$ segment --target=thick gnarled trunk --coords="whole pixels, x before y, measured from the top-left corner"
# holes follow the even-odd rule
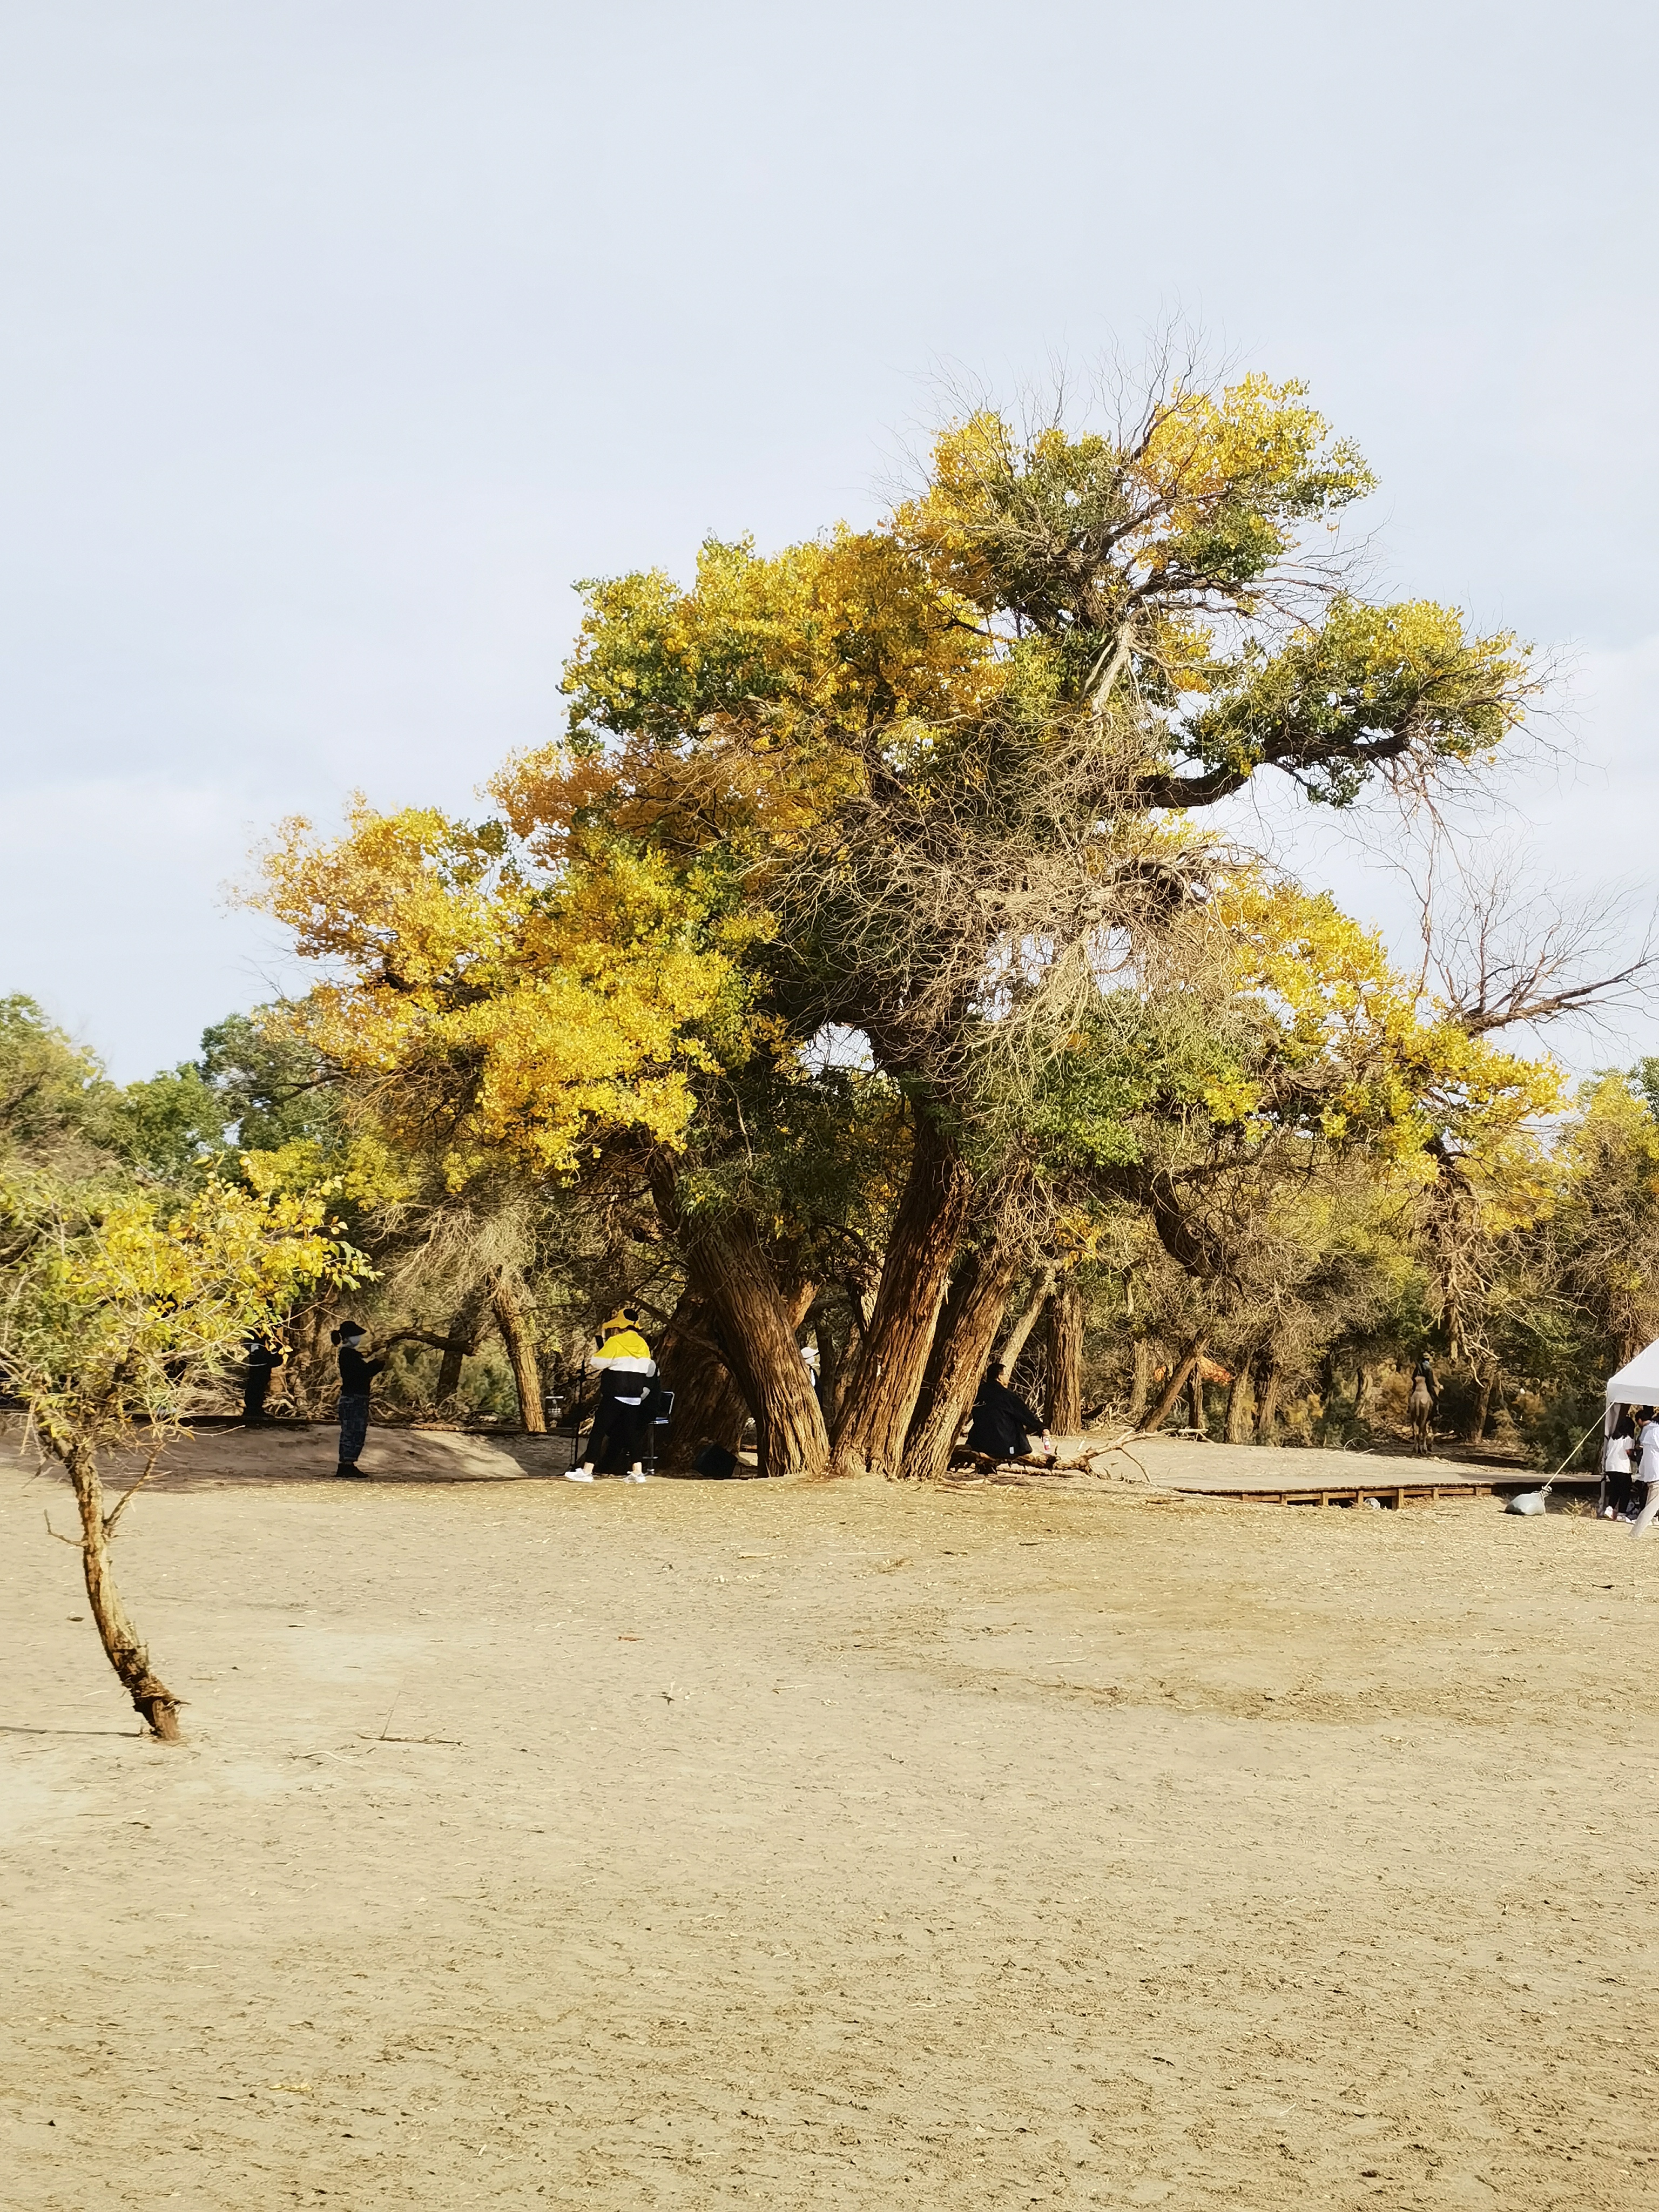
[[[657,1350],[659,1385],[674,1395],[674,1407],[660,1463],[665,1473],[688,1473],[700,1452],[711,1443],[736,1453],[750,1415],[749,1404],[722,1354],[715,1322],[705,1299],[689,1285],[681,1296]]]
[[[169,1743],[180,1741],[177,1699],[151,1668],[148,1652],[128,1617],[113,1579],[109,1554],[109,1525],[104,1510],[104,1492],[94,1452],[88,1446],[72,1447],[64,1462],[76,1500],[82,1529],[80,1547],[89,1607],[106,1654],[133,1705],[157,1739]]]
[[[797,1340],[797,1330],[811,1294],[793,1287],[787,1303],[754,1223],[740,1213],[681,1213],[672,1164],[660,1156],[652,1167],[652,1192],[665,1225],[678,1241],[693,1287],[706,1303],[718,1329],[728,1365],[754,1413],[763,1474],[817,1477],[830,1471],[829,1441],[823,1414]]]
[[[921,1387],[939,1309],[972,1197],[975,1178],[948,1134],[930,1114],[918,1110],[910,1169],[892,1229],[873,1312],[863,1336],[835,1442],[833,1468],[837,1474],[898,1474],[908,1431]]]

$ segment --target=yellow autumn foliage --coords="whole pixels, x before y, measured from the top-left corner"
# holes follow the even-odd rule
[[[1426,1175],[1425,1143],[1437,1132],[1453,1131],[1492,1152],[1520,1141],[1528,1156],[1540,1152],[1526,1128],[1562,1104],[1564,1078],[1553,1060],[1524,1058],[1474,1034],[1389,962],[1381,935],[1345,915],[1329,896],[1237,875],[1222,886],[1206,908],[1203,927],[1228,994],[1256,1010],[1271,1041],[1261,1071],[1227,1079],[1206,1103],[1218,1120],[1243,1121],[1266,1107],[1276,1085],[1310,1085],[1317,1098],[1317,1126],[1330,1138],[1366,1137],[1386,1158]]]
[[[495,824],[482,832],[424,810],[380,816],[358,799],[343,839],[319,842],[307,822],[289,822],[267,856],[258,902],[291,927],[301,953],[331,968],[294,1014],[314,1047],[365,1086],[404,1139],[442,1145],[462,1175],[476,1146],[497,1147],[549,1172],[566,1173],[592,1136],[626,1127],[671,1146],[681,1139],[692,1107],[690,1072],[709,1059],[698,1028],[729,1022],[740,994],[730,956],[704,942],[699,902],[661,857],[611,847],[553,879],[532,872]]]
[[[0,1171],[0,1228],[7,1249],[7,1297],[0,1310],[0,1359],[12,1389],[24,1397],[48,1448],[64,1457],[74,1445],[125,1433],[137,1421],[177,1422],[184,1389],[233,1360],[247,1330],[273,1328],[302,1291],[318,1283],[355,1284],[368,1272],[366,1261],[337,1233],[323,1193],[258,1192],[212,1177],[182,1206],[155,1189],[12,1167]]]

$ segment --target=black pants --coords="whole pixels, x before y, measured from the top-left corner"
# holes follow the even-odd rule
[[[339,1462],[342,1466],[355,1466],[364,1445],[368,1421],[369,1400],[368,1395],[342,1395],[337,1404],[340,1431]]]
[[[249,1368],[246,1374],[244,1387],[244,1419],[246,1422],[257,1422],[264,1419],[264,1408],[271,1376],[271,1370],[266,1367]]]
[[[602,1388],[599,1405],[592,1427],[585,1456],[601,1473],[622,1474],[645,1456],[648,1439],[651,1394],[647,1393],[632,1402],[612,1395]]]

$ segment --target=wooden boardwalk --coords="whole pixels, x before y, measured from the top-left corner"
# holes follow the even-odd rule
[[[1542,1476],[1527,1470],[1466,1463],[1437,1458],[1335,1450],[1228,1445],[1174,1437],[1139,1437],[1115,1452],[1090,1454],[1092,1471],[1177,1493],[1283,1505],[1355,1506],[1370,1499],[1385,1507],[1506,1494],[1536,1486]],[[1062,1460],[1090,1451],[1090,1438],[1055,1439]]]

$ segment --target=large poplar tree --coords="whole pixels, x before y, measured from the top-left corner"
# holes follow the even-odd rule
[[[479,828],[362,811],[344,843],[320,848],[296,824],[272,860],[269,902],[335,969],[303,1013],[314,1039],[391,1114],[457,1152],[495,1145],[568,1177],[630,1168],[648,1182],[705,1328],[753,1411],[771,1472],[898,1470],[925,1392],[972,1381],[948,1339],[971,1313],[974,1346],[1019,1265],[1007,1224],[1030,1206],[1037,1135],[1104,991],[1147,993],[1218,866],[1201,813],[1270,767],[1339,806],[1380,775],[1417,787],[1490,756],[1519,718],[1529,686],[1526,654],[1510,635],[1474,636],[1455,609],[1359,597],[1332,548],[1340,512],[1373,488],[1365,464],[1291,385],[1251,376],[1218,391],[1164,382],[1136,419],[1089,429],[972,412],[939,438],[925,482],[873,532],[839,531],[776,555],[711,542],[687,589],[654,571],[594,584],[565,687],[572,704],[566,740],[508,765],[495,787],[501,816]],[[903,1127],[882,1261],[831,1435],[797,1350],[820,1224],[799,1194],[840,1148],[817,1068],[866,1066]],[[970,1245],[981,1291],[945,1302]]]

